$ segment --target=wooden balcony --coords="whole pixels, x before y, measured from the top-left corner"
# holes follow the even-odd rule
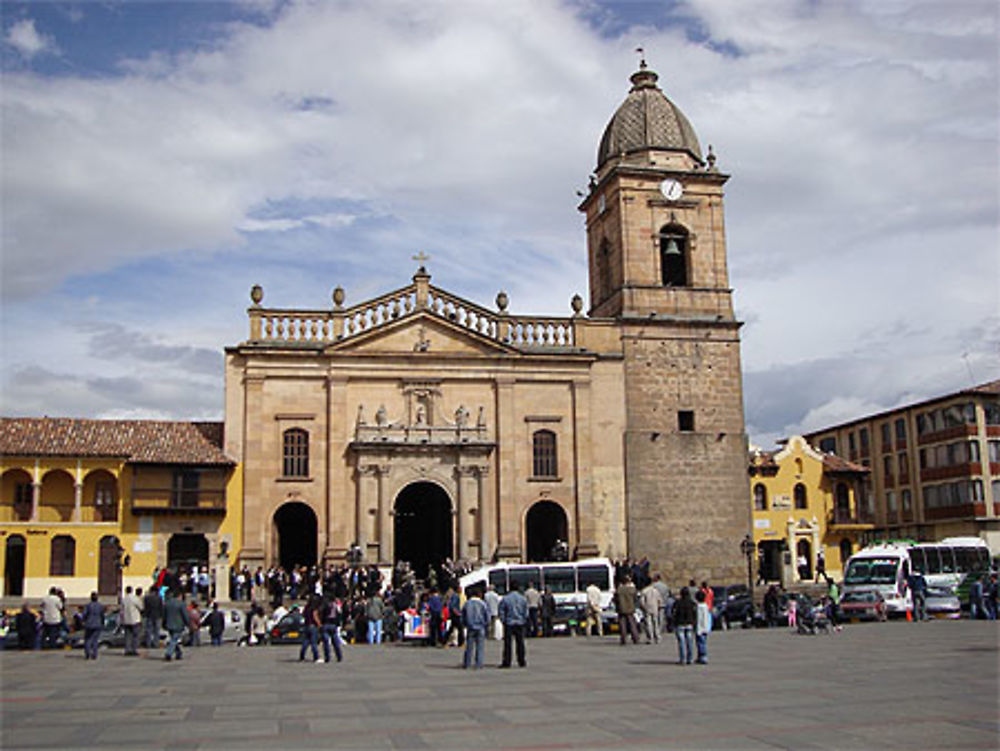
[[[134,515],[182,515],[186,514],[199,515],[224,514],[226,510],[225,490],[219,489],[180,490],[156,488],[137,488],[132,491],[131,502],[131,510]]]
[[[872,522],[863,518],[857,514],[848,509],[835,509],[829,513],[828,522],[828,526],[832,529],[846,530],[849,529],[868,529],[874,526]]]

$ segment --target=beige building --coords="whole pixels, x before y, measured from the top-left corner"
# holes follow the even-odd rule
[[[822,451],[838,453],[871,469],[871,480],[861,507],[875,525],[868,539],[905,538],[934,541],[957,536],[977,536],[987,541],[994,553],[1000,552],[1000,379],[814,432],[805,437]]]
[[[665,574],[738,581],[745,575],[739,545],[750,526],[738,332],[727,275],[722,175],[711,152],[704,158],[691,125],[656,85],[657,76],[643,65],[601,139],[596,170],[580,209],[586,217],[591,309],[575,296],[565,318],[514,315],[502,291],[491,309],[436,287],[422,265],[407,286],[346,308],[344,290],[336,288],[331,307],[319,310],[262,308],[263,290],[253,288],[248,340],[226,350],[225,449],[244,469],[242,561],[252,565],[342,559],[355,542],[370,562],[412,561],[418,569],[444,559],[545,559],[557,541],[566,541],[574,555],[647,555]]]

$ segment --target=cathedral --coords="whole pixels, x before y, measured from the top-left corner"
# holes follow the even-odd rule
[[[727,273],[723,191],[727,176],[717,170],[711,148],[704,155],[692,125],[657,85],[658,75],[642,63],[599,142],[596,167],[579,209],[585,215],[590,304],[574,296],[566,318],[514,313],[502,291],[493,304],[480,305],[434,285],[423,264],[405,286],[349,307],[339,286],[326,309],[277,309],[263,306],[263,289],[253,287],[248,340],[226,349],[224,452],[242,468],[242,509],[239,560],[249,566],[342,560],[358,549],[366,561],[387,565],[406,559],[420,572],[440,560],[545,560],[556,545],[567,545],[572,555],[646,556],[672,582],[690,576],[737,582],[746,575],[740,544],[750,527],[739,335]]]

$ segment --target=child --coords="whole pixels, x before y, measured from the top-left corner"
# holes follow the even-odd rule
[[[706,595],[704,591],[700,590],[696,593],[697,604],[696,609],[696,625],[695,632],[697,651],[697,657],[696,662],[699,664],[707,664],[707,639],[712,627],[712,615],[706,601]]]
[[[793,597],[789,600],[787,613],[788,621],[788,625],[790,629],[795,630],[797,627],[797,600]]]

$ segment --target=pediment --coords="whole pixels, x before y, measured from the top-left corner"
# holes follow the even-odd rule
[[[327,351],[362,354],[423,354],[441,356],[453,356],[517,354],[516,349],[462,326],[457,325],[422,311],[418,311],[330,346]]]

